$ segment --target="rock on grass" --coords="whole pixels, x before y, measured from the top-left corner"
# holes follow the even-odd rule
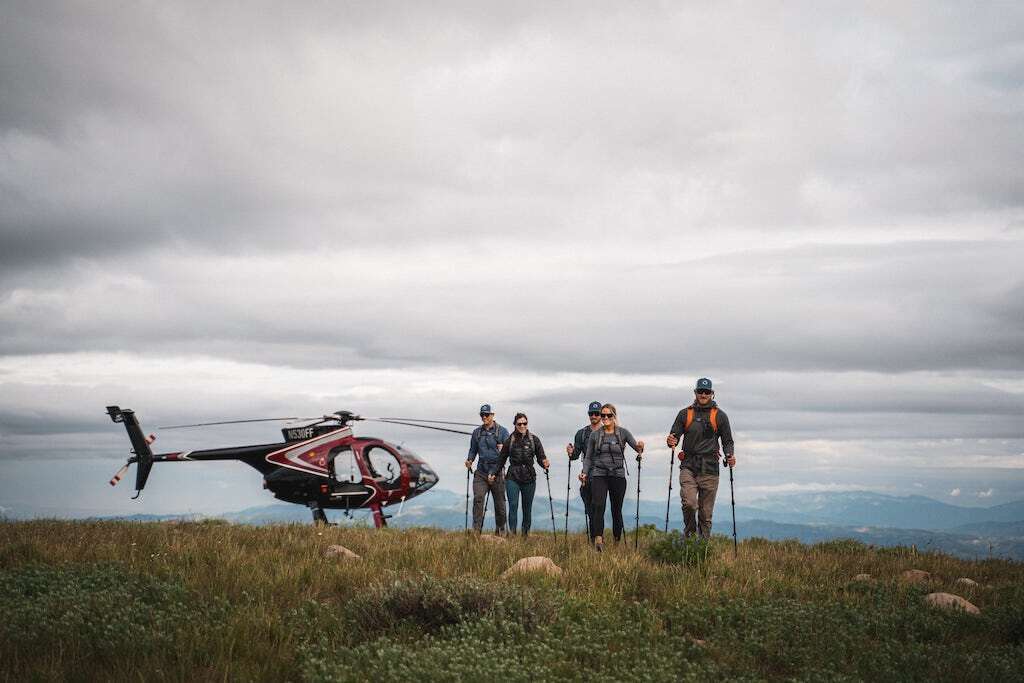
[[[329,545],[324,554],[328,558],[336,557],[345,560],[362,560],[361,556],[346,548],[340,545]]]
[[[980,614],[980,610],[970,602],[959,596],[943,592],[929,593],[924,599],[926,604],[945,609],[960,609],[969,614]]]
[[[515,573],[522,572],[538,571],[546,573],[552,576],[557,576],[561,575],[563,570],[554,563],[550,558],[542,556],[531,556],[519,560],[503,573],[503,576],[508,576]]]
[[[902,580],[909,583],[920,583],[928,580],[932,577],[929,572],[917,569],[909,569],[911,570],[904,571],[901,576]]]

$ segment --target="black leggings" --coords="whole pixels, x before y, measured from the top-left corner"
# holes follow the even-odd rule
[[[604,535],[604,521],[606,498],[610,497],[614,539],[620,541],[623,533],[624,525],[622,511],[627,484],[627,480],[623,477],[595,476],[590,479],[592,512],[591,527],[591,540]]]

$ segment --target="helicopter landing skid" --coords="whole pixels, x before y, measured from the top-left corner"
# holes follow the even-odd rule
[[[315,526],[336,526],[336,524],[329,522],[329,521],[323,509],[316,504],[311,502],[309,506],[312,512],[313,522]]]

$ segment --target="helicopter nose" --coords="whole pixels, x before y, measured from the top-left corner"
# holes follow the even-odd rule
[[[433,487],[439,480],[438,476],[426,463],[420,462],[411,467],[411,473],[410,481],[411,487],[416,494],[422,493]]]

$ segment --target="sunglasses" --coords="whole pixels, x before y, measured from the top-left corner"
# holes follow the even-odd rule
[[[516,421],[515,426],[526,426],[528,423],[524,421],[525,422],[517,422]]]
[[[493,415],[493,413],[481,413],[480,416],[481,419],[485,419],[486,418],[490,415]]]
[[[699,390],[695,392],[697,393],[695,394],[702,395],[711,395],[715,392],[708,390]]]
[[[609,413],[608,414],[602,413],[600,415],[601,419],[611,419],[615,416],[614,415]]]
[[[599,416],[600,414],[599,412],[595,411],[587,413],[590,416]]]

